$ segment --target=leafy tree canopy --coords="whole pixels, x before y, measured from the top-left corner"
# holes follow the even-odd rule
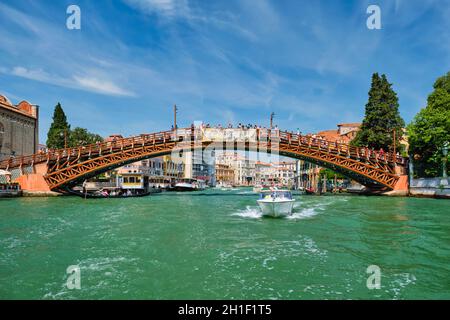
[[[54,112],[53,121],[47,135],[47,140],[46,144],[48,148],[52,149],[65,148],[65,139],[67,143],[67,147],[75,147],[81,145],[86,145],[95,143],[99,141],[103,141],[103,138],[99,134],[90,133],[87,129],[78,127],[72,130],[71,129],[64,112],[60,103],[55,106]]]
[[[447,74],[437,79],[434,84],[434,89],[427,99],[427,106],[418,113],[408,127],[409,153],[412,155],[417,175],[423,177],[442,176],[442,164],[443,156],[442,149],[445,142],[450,142],[450,71]],[[447,170],[449,169],[448,162],[447,163]]]
[[[335,177],[335,175],[337,179],[347,179],[347,177],[346,177],[340,173],[338,173],[330,169],[325,168],[321,170],[320,173],[321,176],[326,175],[327,180],[333,180]]]
[[[103,141],[103,139],[100,135],[92,133],[90,133],[87,129],[79,127],[75,127],[70,133],[69,144],[70,147],[73,147],[83,145],[94,144],[94,143]]]

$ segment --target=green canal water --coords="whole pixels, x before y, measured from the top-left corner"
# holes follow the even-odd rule
[[[246,189],[231,191],[210,190],[202,193],[164,193],[142,198],[126,199],[83,199],[75,197],[0,199],[0,298],[55,299],[351,299],[450,299],[450,202],[446,200],[350,196],[298,196],[293,217],[283,219],[262,218],[256,204],[257,196]],[[381,288],[370,290],[366,287],[368,265],[377,265],[381,270]],[[66,268],[71,265],[79,265],[81,277],[81,289],[68,289]]]

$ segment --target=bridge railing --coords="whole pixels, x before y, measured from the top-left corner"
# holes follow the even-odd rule
[[[26,165],[31,165],[42,162],[59,159],[70,156],[74,157],[87,155],[88,154],[95,154],[101,152],[106,152],[112,148],[127,148],[133,145],[137,145],[151,141],[151,142],[160,143],[163,141],[170,142],[173,135],[173,131],[165,131],[157,133],[144,134],[127,138],[123,138],[109,141],[105,141],[87,145],[72,148],[50,149],[45,152],[40,152],[32,155],[13,157],[0,161],[0,168],[19,167]]]
[[[88,155],[94,155],[105,154],[109,152],[114,152],[120,149],[126,149],[151,143],[158,144],[166,142],[177,142],[181,140],[192,139],[200,134],[200,130],[192,127],[190,128],[180,128],[175,131],[173,130],[147,134],[125,138],[115,139],[77,147],[73,148],[53,149],[35,154],[7,159],[0,162],[0,168],[19,167],[25,165],[31,165],[37,163],[56,160],[66,158],[80,157]],[[362,147],[356,147],[348,144],[325,140],[311,135],[301,135],[276,129],[267,129],[257,128],[257,134],[258,140],[265,139],[278,139],[286,143],[293,143],[323,150],[333,153],[359,159],[364,159],[396,164],[405,165],[405,158],[389,152],[381,152]]]
[[[309,135],[300,135],[288,132],[280,132],[280,138],[288,142],[297,142],[300,144],[306,145],[331,152],[343,155],[346,155],[353,158],[372,160],[379,162],[394,163],[404,165],[406,161],[404,157],[390,152],[378,151],[364,147],[360,147],[352,146],[346,143],[342,143],[335,141],[330,141]]]

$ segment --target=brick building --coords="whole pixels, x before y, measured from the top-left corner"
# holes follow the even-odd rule
[[[16,105],[12,104],[9,99],[2,95],[0,95],[0,160],[6,159],[12,156],[17,156],[35,154],[38,150],[39,143],[38,134],[39,108],[37,105],[33,105],[26,101],[23,101]]]
[[[361,123],[343,123],[336,126],[339,128],[332,130],[327,130],[319,132],[315,135],[318,137],[330,141],[334,141],[340,143],[348,143],[355,138],[356,134],[360,130]]]

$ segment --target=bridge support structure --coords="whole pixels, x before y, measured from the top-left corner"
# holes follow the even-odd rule
[[[101,173],[139,160],[190,150],[204,149],[209,148],[227,150],[230,142],[233,150],[238,150],[274,153],[292,158],[306,160],[342,173],[366,186],[375,193],[390,191],[395,194],[408,194],[408,179],[406,173],[407,160],[391,154],[380,153],[364,148],[359,148],[348,145],[281,131],[272,132],[266,129],[222,129],[214,131],[207,129],[188,128],[170,131],[148,134],[90,145],[51,151],[43,154],[37,154],[0,162],[0,168],[20,170],[22,174],[15,180],[21,184],[23,190],[38,192],[59,191],[64,192],[68,188]],[[222,138],[231,136],[231,141]]]
[[[47,173],[47,164],[43,162],[44,163],[33,164],[33,173],[23,174],[16,179],[15,181],[20,184],[22,190],[29,192],[51,192],[50,187],[45,178],[45,176]]]

